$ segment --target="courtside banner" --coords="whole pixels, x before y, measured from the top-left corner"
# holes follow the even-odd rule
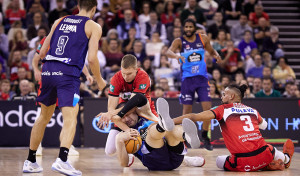
[[[254,99],[245,99],[242,103],[256,109],[266,121],[268,124],[267,130],[261,130],[261,132],[266,141],[270,144],[282,146],[285,141],[288,138],[292,139],[295,145],[299,147],[300,133],[300,99],[283,99],[279,98],[263,99],[256,98]],[[86,98],[84,101],[84,147],[105,147],[106,139],[111,126],[111,123],[108,128],[100,129],[96,126],[98,119],[96,116],[98,113],[107,111],[107,99],[96,99]],[[219,126],[218,121],[214,119],[211,124],[211,140],[214,147],[224,147],[224,143]],[[182,115],[182,105],[180,105],[178,99],[167,99],[170,107],[170,116],[173,118]],[[194,103],[192,112],[197,113],[202,111],[201,104]],[[213,99],[212,101],[213,107],[221,104],[221,99]],[[201,136],[202,122],[197,122],[197,126],[199,130],[199,136]]]
[[[29,147],[30,136],[31,130],[34,124],[35,120],[39,115],[41,111],[41,108],[37,106],[34,101],[0,101],[0,147]],[[56,109],[49,123],[46,128],[44,137],[42,143],[43,147],[59,147],[59,136],[63,122],[62,113],[57,109]],[[73,144],[76,146],[80,146],[80,129],[78,124]]]

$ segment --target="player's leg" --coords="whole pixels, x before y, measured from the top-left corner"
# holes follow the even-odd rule
[[[200,76],[198,77],[197,78],[197,82],[199,82],[199,87],[197,88],[198,100],[196,101],[201,102],[201,103],[203,111],[205,111],[211,109],[212,104],[211,103],[211,99],[209,95],[210,89],[210,88],[208,84],[208,80],[204,77]],[[202,130],[202,140],[204,144],[204,148],[208,150],[213,150],[213,148],[210,142],[208,135],[209,127],[211,122],[210,120],[208,121],[203,121]]]
[[[41,113],[40,115],[35,122],[31,132],[30,140],[30,144],[28,157],[26,161],[24,162],[23,171],[24,172],[40,172],[43,170],[36,162],[36,153],[37,149],[41,142],[44,135],[45,129],[51,118],[55,110],[56,104],[54,104],[50,106],[46,106],[43,104],[41,104]]]
[[[152,112],[151,106],[149,102],[149,100],[148,100],[146,105],[143,106],[136,109],[137,114],[142,117],[143,117],[149,120],[157,122],[158,120],[157,116]]]
[[[113,156],[116,152],[116,147],[115,140],[118,133],[119,135],[120,131],[113,129],[111,129],[109,133],[106,141],[105,150],[106,155],[111,156]]]
[[[192,113],[192,108],[195,92],[196,88],[193,86],[196,84],[193,84],[192,78],[187,78],[182,82],[181,89],[181,94],[179,98],[180,104],[183,104],[183,110],[182,115],[183,115],[187,114]]]
[[[79,152],[77,151],[73,145],[71,145],[71,147],[69,149],[68,156],[79,156]],[[60,142],[61,140],[64,135],[61,131],[59,138]]]

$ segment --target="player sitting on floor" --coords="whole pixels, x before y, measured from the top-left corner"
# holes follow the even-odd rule
[[[220,125],[221,131],[224,138],[225,145],[232,155],[228,156],[218,156],[216,162],[218,168],[228,171],[246,171],[269,170],[283,170],[291,165],[291,159],[294,152],[294,143],[289,139],[284,143],[283,152],[278,151],[276,148],[266,143],[261,134],[259,128],[264,129],[267,127],[267,123],[261,116],[258,111],[241,103],[242,100],[247,87],[246,85],[239,86],[233,85],[229,85],[225,90],[222,96],[222,100],[223,104],[210,110],[205,111],[197,114],[187,114],[173,119],[175,124],[181,124],[186,117],[194,121],[202,121],[214,119],[214,118],[218,120]],[[158,108],[168,108],[168,104],[165,100]]]

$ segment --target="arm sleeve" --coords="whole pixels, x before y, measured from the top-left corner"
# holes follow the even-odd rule
[[[223,117],[224,112],[224,108],[222,105],[217,107],[211,109],[211,110],[214,114],[215,116],[215,120],[216,118],[219,122]]]
[[[134,88],[133,93],[140,93],[145,94],[150,87],[151,83],[150,84],[150,79],[146,72],[142,72],[141,70],[138,71],[142,73],[137,73],[140,75],[137,75],[136,80],[134,82]]]
[[[124,115],[132,109],[136,107],[141,107],[147,104],[147,102],[148,102],[146,97],[142,94],[140,93],[138,93],[132,97],[119,112],[118,115],[119,116],[122,118]]]

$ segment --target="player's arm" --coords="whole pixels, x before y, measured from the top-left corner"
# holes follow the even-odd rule
[[[214,50],[210,43],[210,40],[208,36],[204,34],[201,34],[201,39],[202,37],[205,46],[205,50],[212,56],[216,59],[217,59],[217,63],[219,64],[223,64],[222,61],[221,57],[220,56],[216,50]]]
[[[116,137],[116,149],[119,162],[122,167],[128,167],[129,158],[126,149],[125,145],[125,141],[132,139],[134,140],[135,138],[133,137],[138,135],[138,132],[136,130],[132,129],[129,130],[125,132],[120,132]]]
[[[63,18],[59,18],[61,19],[56,20],[52,26],[50,33],[49,33],[44,42],[39,54],[41,59],[45,58],[48,51],[48,49],[50,46],[50,42],[53,34],[55,30],[55,29],[61,20]]]
[[[89,20],[86,22],[85,29],[87,35],[90,34],[88,48],[88,60],[90,68],[92,72],[95,77],[96,81],[98,85],[99,90],[102,90],[106,85],[106,83],[102,77],[100,71],[100,65],[97,56],[99,41],[102,35],[102,31],[101,26],[97,24],[91,20]]]
[[[40,59],[40,55],[37,53],[35,53],[35,54],[32,61],[32,67],[34,72],[34,76],[36,81],[40,81],[41,77],[41,72],[38,66]]]
[[[175,53],[178,48],[180,50],[182,46],[181,41],[181,40],[182,39],[178,38],[176,39],[172,42],[172,43],[170,47],[167,51],[166,53],[167,57],[171,58],[175,58],[177,59],[179,64],[180,64],[180,60],[179,62],[180,59],[183,63],[185,62],[185,58],[182,56],[178,55]]]
[[[195,122],[198,121],[207,121],[215,118],[215,115],[213,111],[209,110],[205,111],[204,111],[200,113],[195,114],[193,113],[184,115],[173,119],[173,120],[175,124],[176,125],[181,124],[183,119],[185,118],[189,118],[191,120]]]
[[[93,78],[90,74],[86,65],[84,65],[82,72],[83,72],[86,77],[86,78],[89,82],[91,85],[93,82]]]

